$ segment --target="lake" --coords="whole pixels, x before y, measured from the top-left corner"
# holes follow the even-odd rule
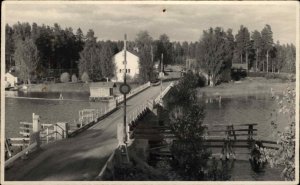
[[[204,124],[208,124],[209,126],[215,124],[232,124],[257,123],[258,125],[254,127],[258,129],[256,139],[274,140],[274,137],[272,136],[271,115],[274,109],[277,110],[277,105],[275,101],[271,98],[270,94],[258,94],[256,95],[240,96],[236,97],[222,98],[221,103],[220,103],[215,99],[210,101],[209,99],[205,100],[205,107],[206,116],[204,120]],[[278,118],[279,127],[282,131],[287,124],[285,121],[286,117],[281,114]]]
[[[61,121],[73,122],[74,120],[78,120],[78,114],[79,110],[87,108],[103,109],[108,104],[103,102],[89,102],[89,93],[63,93],[64,101],[52,100],[59,98],[59,93],[45,93],[37,92],[33,93],[15,92],[6,92],[12,97],[23,97],[46,98],[44,99],[22,99],[5,97],[5,113],[6,127],[5,131],[6,137],[20,137],[19,133],[20,121],[32,122],[32,113],[35,113],[41,116],[41,123],[53,123]],[[221,104],[216,100],[206,100],[206,116],[204,122],[209,125],[222,123],[226,124],[247,123],[258,123],[258,138],[271,139],[271,134],[270,115],[272,111],[277,106],[268,94],[265,95],[245,96],[238,97],[222,98]],[[280,117],[279,122],[284,123],[284,118]]]
[[[84,108],[104,109],[108,104],[104,102],[89,102],[89,93],[63,93],[64,100],[57,100],[60,94],[58,93],[41,93],[37,92],[33,93],[15,92],[8,92],[11,94],[8,96],[35,98],[46,98],[44,99],[22,99],[5,97],[5,137],[22,137],[19,133],[20,122],[24,121],[27,122],[32,122],[32,112],[41,116],[41,123],[71,122],[73,122],[79,118],[79,110],[86,109]]]

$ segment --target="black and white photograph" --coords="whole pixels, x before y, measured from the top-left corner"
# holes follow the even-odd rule
[[[193,184],[229,183],[252,184],[299,184],[299,3],[295,1],[13,1],[3,1],[1,9],[1,178],[1,184],[121,184],[125,183],[152,184],[176,183]]]

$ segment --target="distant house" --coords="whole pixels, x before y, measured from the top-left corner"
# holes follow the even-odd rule
[[[231,78],[236,81],[240,80],[241,78],[245,78],[247,75],[248,69],[248,65],[246,64],[237,63],[233,63],[231,69]]]
[[[16,86],[18,82],[18,78],[16,72],[12,72],[10,71],[6,73],[5,76],[5,85],[6,89],[8,87],[14,87]]]
[[[114,62],[115,66],[115,77],[111,80],[117,82],[122,82],[124,79],[124,50],[121,51],[113,56],[112,61]],[[128,51],[126,51],[126,62],[127,60],[126,69],[126,75],[132,78],[139,74],[139,57]]]
[[[93,101],[97,100],[113,98],[113,89],[115,85],[115,83],[111,82],[97,82],[93,83],[90,83],[90,100]]]
[[[246,70],[248,70],[248,65],[247,64],[239,63],[232,63],[232,65],[231,69],[244,70],[248,71]]]

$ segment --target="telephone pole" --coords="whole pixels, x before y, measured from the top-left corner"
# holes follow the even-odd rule
[[[127,162],[129,162],[129,157],[127,147],[127,137],[128,139],[127,132],[127,125],[126,121],[127,123],[126,114],[126,94],[128,93],[125,93],[123,94],[124,98],[124,108],[123,106],[124,114],[123,116],[124,120],[123,118],[124,130],[124,142],[126,154]],[[125,33],[124,38],[124,83],[125,87],[127,85],[126,80],[126,74],[127,70],[126,68],[127,62],[126,58],[127,42],[126,44],[127,40],[127,36]]]
[[[124,124],[124,133],[125,133],[124,137],[124,141],[125,145],[127,143],[127,139],[126,124],[126,93],[124,93],[124,104],[123,102],[124,108],[124,115],[123,113],[124,120],[123,118]],[[124,38],[124,84],[126,84],[126,63],[127,65],[126,56],[126,48],[127,50],[126,46],[127,36],[125,33]]]
[[[160,76],[161,84],[161,94],[162,92],[162,87],[163,89],[162,84],[162,79],[164,74],[163,73],[163,52],[161,55],[161,73],[160,74],[161,78]],[[162,95],[161,96],[162,98]]]

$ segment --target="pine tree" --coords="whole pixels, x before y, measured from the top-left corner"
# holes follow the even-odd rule
[[[266,65],[266,70],[268,74],[269,70],[269,53],[272,48],[273,42],[273,33],[271,29],[271,26],[267,24],[266,26],[265,24],[265,26],[261,32],[262,44],[262,48],[264,52],[265,54],[266,52],[266,60],[267,64]]]
[[[135,40],[136,45],[138,48],[138,54],[140,62],[140,79],[144,82],[150,81],[153,76],[153,52],[153,46],[152,44],[153,40],[152,38],[147,31],[140,31],[137,35],[136,39]]]
[[[255,30],[256,31],[252,32],[252,37],[251,37],[253,41],[253,47],[255,50],[256,58],[255,67],[255,71],[259,70],[258,69],[259,59],[259,52],[260,52],[262,48],[262,44],[261,35],[259,31]]]

